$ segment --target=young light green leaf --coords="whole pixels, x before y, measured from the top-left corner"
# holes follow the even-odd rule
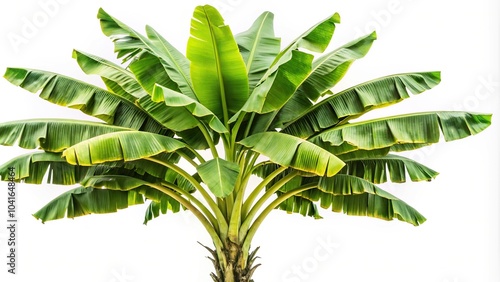
[[[244,62],[229,26],[225,25],[220,13],[214,8],[208,5],[203,6],[199,6],[195,9],[191,23],[191,36],[188,42],[187,53],[187,57],[191,62],[191,76],[196,96],[201,103],[210,110],[225,123],[229,120],[229,116],[239,111],[248,98],[248,79]]]

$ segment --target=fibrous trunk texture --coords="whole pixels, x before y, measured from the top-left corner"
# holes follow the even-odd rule
[[[255,281],[251,277],[256,269],[260,264],[253,266],[253,264],[257,258],[256,253],[259,248],[256,248],[248,257],[245,261],[241,246],[238,245],[229,241],[226,245],[226,248],[223,253],[225,257],[223,261],[226,261],[225,267],[221,265],[221,260],[218,256],[216,251],[204,246],[207,250],[211,253],[212,257],[208,257],[212,262],[215,268],[215,272],[211,273],[210,275],[214,282],[251,282]]]

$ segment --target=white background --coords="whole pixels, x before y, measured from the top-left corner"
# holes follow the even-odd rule
[[[272,281],[289,282],[307,281],[378,282],[499,282],[499,153],[498,149],[499,69],[499,5],[497,1],[405,1],[401,0],[327,1],[226,0],[169,2],[165,1],[36,1],[2,1],[0,5],[0,73],[9,65],[48,70],[99,83],[98,78],[85,76],[71,57],[73,47],[110,59],[114,58],[110,41],[101,32],[96,16],[99,6],[141,32],[146,24],[152,25],[183,52],[188,38],[191,13],[196,5],[208,3],[218,6],[235,33],[245,30],[261,12],[268,10],[275,13],[275,30],[285,44],[317,22],[338,11],[343,19],[336,31],[330,50],[376,28],[379,36],[367,57],[355,63],[337,90],[377,77],[400,72],[442,70],[442,83],[434,89],[385,110],[375,111],[371,116],[433,110],[461,110],[495,113],[492,126],[479,135],[450,143],[442,143],[408,155],[442,173],[431,183],[388,184],[383,187],[415,207],[429,219],[419,228],[397,221],[387,222],[376,219],[353,217],[322,211],[324,219],[318,221],[277,211],[262,227],[255,239],[254,246],[260,246],[261,266],[253,277],[260,282]],[[211,243],[201,226],[188,214],[167,215],[153,221],[147,226],[142,225],[144,206],[135,207],[110,215],[96,215],[42,224],[30,215],[67,188],[46,185],[40,187],[21,184],[18,190],[18,276],[6,274],[7,230],[0,228],[0,281],[32,281],[75,282],[210,281],[208,274],[212,269],[205,252],[196,242]],[[55,106],[1,79],[0,84],[0,121],[46,117],[87,118],[76,111]],[[24,151],[18,148],[0,147],[1,164]],[[0,197],[1,221],[6,222],[6,188]],[[54,4],[44,8],[40,3]]]

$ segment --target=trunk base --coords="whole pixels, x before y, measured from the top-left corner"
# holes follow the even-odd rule
[[[213,271],[210,275],[214,282],[255,282],[251,278],[256,269],[261,264],[253,265],[257,258],[256,254],[259,248],[258,247],[249,254],[246,264],[242,262],[243,259],[241,247],[233,243],[229,243],[230,247],[224,251],[226,258],[227,264],[224,269],[221,267],[220,260],[215,250],[200,244],[211,253],[212,257],[208,257],[212,262],[215,269],[215,274]]]

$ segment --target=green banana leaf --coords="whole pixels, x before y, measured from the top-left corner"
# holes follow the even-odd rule
[[[326,149],[336,155],[358,150],[368,150],[379,149],[398,145],[400,146],[395,148],[404,149],[413,149],[418,147],[411,146],[406,148],[399,145],[407,144],[427,145],[430,143],[438,143],[441,133],[446,141],[459,139],[479,133],[491,124],[491,114],[475,114],[464,112],[431,112],[429,113],[419,113],[388,117],[343,125],[323,132],[309,139],[313,143],[321,147]]]
[[[289,214],[302,214],[300,215],[311,217],[315,219],[320,219],[324,218],[320,214],[317,205],[313,202],[303,197],[298,196],[294,196],[289,198],[276,207],[276,209],[285,211]],[[283,193],[279,191],[276,193],[279,198]]]
[[[334,155],[323,149],[305,140],[292,136],[276,132],[266,132],[253,135],[242,140],[238,143],[252,150],[268,157],[273,162],[285,167],[289,167],[323,176],[323,175],[332,176],[341,170],[345,164]]]
[[[146,225],[150,221],[160,216],[160,214],[166,214],[169,210],[173,213],[177,213],[177,212],[181,211],[181,206],[179,202],[170,197],[166,195],[165,194],[165,198],[158,202],[154,201],[151,201],[147,209],[146,210],[143,224]]]
[[[139,188],[147,187],[151,183],[142,179],[136,178],[126,175],[104,175],[102,176],[94,176],[86,178],[81,184],[85,187],[90,188],[96,188],[113,190],[128,191],[133,190]]]
[[[156,84],[164,86],[168,88],[176,91],[180,91],[178,86],[169,76],[160,58],[148,52],[145,52],[133,62],[129,66],[130,71],[133,73],[138,82],[142,87],[146,91],[151,95]]]
[[[154,102],[149,96],[141,98],[138,102],[138,105],[145,111],[147,111],[150,115],[152,117],[166,128],[175,132],[185,131],[191,129],[195,128],[200,125],[200,121],[195,117],[186,109],[183,107],[169,107],[163,102]]]
[[[163,134],[168,134],[167,130],[130,101],[100,88],[68,77],[45,71],[15,68],[8,68],[4,76],[8,80],[13,84],[34,93],[41,91],[39,95],[41,98],[55,104],[71,108],[78,109],[88,115],[93,116],[102,120],[109,124]]]
[[[267,79],[258,85],[254,90],[242,108],[242,111],[247,113],[254,112],[259,114],[272,112],[280,109],[290,98],[311,71],[311,67],[313,56],[303,52],[295,50],[291,52],[291,59],[280,65],[276,72],[267,77]],[[231,117],[231,122],[235,120],[238,115]]]
[[[94,74],[100,76],[110,91],[124,98],[133,103],[138,99],[148,94],[145,91],[137,81],[132,73],[120,66],[100,57],[80,51],[74,49],[73,56],[77,61],[81,69],[87,74]]]
[[[36,219],[41,219],[43,223],[47,221],[59,219],[66,217],[73,218],[90,214],[100,214],[117,212],[120,209],[124,209],[130,206],[144,203],[144,199],[142,195],[135,191],[119,191],[99,189],[79,187],[68,191],[55,198],[33,215]]]
[[[280,38],[275,37],[273,24],[274,16],[271,12],[264,12],[258,17],[249,29],[236,35],[235,39],[238,44],[240,52],[242,56],[246,66],[249,83],[249,93],[251,93],[257,84],[269,68],[280,51]]]
[[[285,211],[288,213],[295,213],[315,218],[316,219],[321,219],[317,206],[310,200],[300,196],[294,196],[287,199],[275,208],[277,209]],[[303,178],[300,176],[296,176],[284,185],[277,191],[275,193],[278,197],[285,193],[301,186],[302,186]],[[281,174],[280,177],[276,177],[271,183],[266,186],[266,190],[271,187],[284,176],[294,170],[290,169]],[[275,164],[269,164],[267,170],[275,168]]]
[[[153,102],[149,96],[141,98],[138,102],[138,105],[145,111],[147,111],[150,115],[153,118],[163,126],[175,132],[177,136],[181,137],[184,142],[193,148],[199,150],[203,150],[209,148],[209,144],[206,139],[202,131],[200,130],[199,126],[204,124],[185,107],[168,107],[163,100],[163,102]],[[212,122],[212,124],[208,118],[208,124],[210,124],[216,129],[220,131],[226,131],[225,127],[218,126],[216,121]],[[216,134],[212,134],[213,140],[216,145],[220,137]],[[185,97],[189,99],[186,95]]]
[[[216,197],[224,198],[232,193],[236,185],[236,183],[240,170],[239,166],[236,163],[230,162],[220,158],[215,158],[202,164],[197,167],[197,171],[202,180]]]
[[[341,22],[338,13],[331,16],[315,25],[294,40],[276,56],[274,61],[265,73],[256,86],[240,112],[231,117],[229,121],[231,123],[235,122],[241,116],[242,112],[263,114],[273,112],[279,110],[293,95],[297,89],[303,82],[311,71],[311,67],[313,56],[297,50],[299,48],[307,49],[311,51],[322,52],[326,49],[333,35],[335,28],[335,24]],[[264,127],[259,127],[253,126],[250,132],[254,133],[267,131],[270,120],[274,119],[274,115],[254,115],[256,123],[260,123]]]
[[[408,91],[409,90],[414,94],[419,94],[437,85],[440,81],[440,72],[426,72],[424,73],[414,73],[400,74],[388,76],[369,81],[340,92],[326,99],[311,107],[305,112],[299,108],[291,108],[287,109],[289,116],[294,114],[295,118],[283,127],[283,132],[304,138],[307,138],[326,129],[334,126],[344,120],[360,116],[365,113],[374,109],[391,105],[410,97]]]
[[[163,153],[170,153],[187,146],[184,143],[172,138],[147,132],[142,132],[132,131],[130,132],[119,132],[101,135],[81,142],[64,150],[63,155],[68,163],[86,166],[107,162],[118,161],[131,161],[151,157]]]
[[[405,183],[407,173],[412,181],[430,181],[436,177],[439,173],[411,159],[396,155],[390,154],[389,155],[376,158],[343,160],[346,162],[346,166],[341,173],[352,175],[362,178],[376,184],[387,182],[387,176],[389,173],[391,182],[398,183]]]
[[[188,59],[157,32],[152,27],[146,26],[147,37],[151,40],[151,44],[155,47],[153,50],[161,59],[161,61],[170,79],[176,83],[180,91],[181,92],[192,99],[196,100],[197,98],[195,94],[190,73],[190,63]],[[174,87],[172,90],[176,90]]]
[[[96,188],[104,188],[112,190],[130,191],[135,189],[139,193],[151,201],[146,211],[144,224],[157,217],[161,214],[166,214],[168,210],[169,210],[175,213],[180,211],[181,204],[173,198],[158,190],[149,187],[150,182],[128,176],[120,175],[108,175],[104,176],[98,176],[89,178],[84,182],[84,186]]]
[[[335,50],[324,55],[317,59],[313,62],[312,71],[306,81],[300,86],[299,91],[306,95],[310,100],[315,101],[326,92],[337,84],[344,76],[352,63],[356,60],[362,58],[367,54],[377,37],[375,32],[371,33],[348,43],[340,47]]]
[[[154,182],[168,181],[190,192],[194,191],[194,187],[177,173],[153,162],[146,160],[139,160],[128,162],[112,162],[89,167],[68,164],[60,153],[41,152],[37,151],[19,156],[12,159],[0,166],[0,179],[9,179],[9,167],[13,167],[16,172],[14,180],[32,184],[41,184],[45,178],[47,183],[62,185],[71,185],[80,183],[88,177],[100,175],[120,174],[132,176],[147,180]],[[178,154],[163,154],[154,158],[164,162],[177,163],[180,158]]]
[[[116,19],[100,8],[97,17],[100,21],[100,24],[103,34],[111,38],[114,44],[114,50],[118,58],[123,58],[122,63],[127,62],[150,50],[148,39],[126,25],[120,21]]]
[[[217,116],[226,123],[229,119],[229,116],[239,111],[248,98],[248,79],[244,62],[229,26],[225,25],[220,13],[214,8],[208,5],[203,6],[199,6],[195,9],[191,23],[191,36],[189,39],[187,47],[187,57],[191,62],[191,76],[196,96],[200,102]]]
[[[140,58],[147,52],[158,58],[169,80],[173,81],[178,86],[171,89],[177,90],[177,87],[186,95],[194,99],[196,98],[193,91],[189,71],[189,63],[185,56],[177,50],[154,30],[152,27],[146,26],[147,38],[110,15],[100,8],[98,15],[103,33],[113,40],[118,58],[123,58],[123,63]],[[149,66],[142,64],[146,62],[150,63],[150,61],[133,62],[135,70],[140,69],[144,70]],[[170,83],[162,84],[166,87],[170,87]]]
[[[29,149],[42,149],[49,152],[61,152],[65,149],[73,145],[89,138],[113,132],[130,131],[129,128],[114,126],[96,122],[61,119],[34,119],[30,120],[25,120],[8,122],[0,124],[0,145],[4,145],[11,146],[16,145],[22,148]]]
[[[187,96],[159,85],[153,90],[152,99],[155,102],[164,102],[169,109],[174,108],[179,108],[184,110],[182,115],[174,117],[173,123],[177,123],[182,122],[183,119],[189,119],[188,116],[197,120],[202,120],[216,132],[221,133],[227,133],[228,130],[215,114],[198,101],[194,100]],[[185,128],[179,131],[182,131],[191,128]]]
[[[139,186],[133,183],[142,183],[143,187],[140,192],[149,199],[159,201],[164,193],[148,187],[148,183],[160,184],[167,183],[174,185],[190,193],[195,192],[195,187],[181,175],[174,171],[149,160],[138,160],[129,162],[114,162],[92,166],[96,168],[103,168],[95,170],[95,173],[87,175],[80,183],[87,187],[101,188],[103,184],[106,188],[111,189],[115,185],[119,185],[114,189],[125,190],[134,189]],[[166,162],[175,162],[175,156],[172,161],[172,155],[163,154],[160,156],[155,156],[154,159]],[[118,184],[113,184],[107,185],[105,181],[114,181],[116,175],[124,179]],[[126,182],[126,177],[133,178],[131,182]],[[102,184],[98,187],[96,183]]]
[[[316,101],[319,97],[324,95],[342,79],[347,72],[351,64],[356,60],[364,57],[368,52],[373,42],[376,38],[375,32],[371,33],[346,44],[327,54],[315,60],[312,66],[312,70],[308,77],[297,90],[292,97],[280,110],[272,126],[282,128],[283,124],[291,121],[310,110],[313,105],[313,101]]]
[[[81,167],[68,164],[62,157],[60,153],[37,152],[33,152],[13,158],[0,166],[0,179],[5,180],[9,179],[9,167],[13,167],[16,173],[14,179],[14,180],[32,184],[41,184],[47,175],[47,183],[63,185],[72,185],[80,182],[91,170],[95,170],[95,168],[87,167]]]
[[[385,220],[391,220],[395,218],[400,220],[417,226],[426,221],[425,217],[406,203],[371,183],[358,177],[347,175],[339,174],[329,178],[320,178],[317,189],[307,190],[299,195],[313,201],[319,201],[322,208],[328,208],[335,212],[342,212],[348,215],[365,216],[377,218]]]
[[[268,75],[275,72],[279,66],[290,60],[292,56],[292,51],[300,48],[319,53],[324,52],[328,46],[333,36],[335,30],[336,24],[340,23],[340,17],[338,13],[337,12],[316,24],[309,29],[294,40],[277,55],[271,67],[263,78],[266,80]]]

